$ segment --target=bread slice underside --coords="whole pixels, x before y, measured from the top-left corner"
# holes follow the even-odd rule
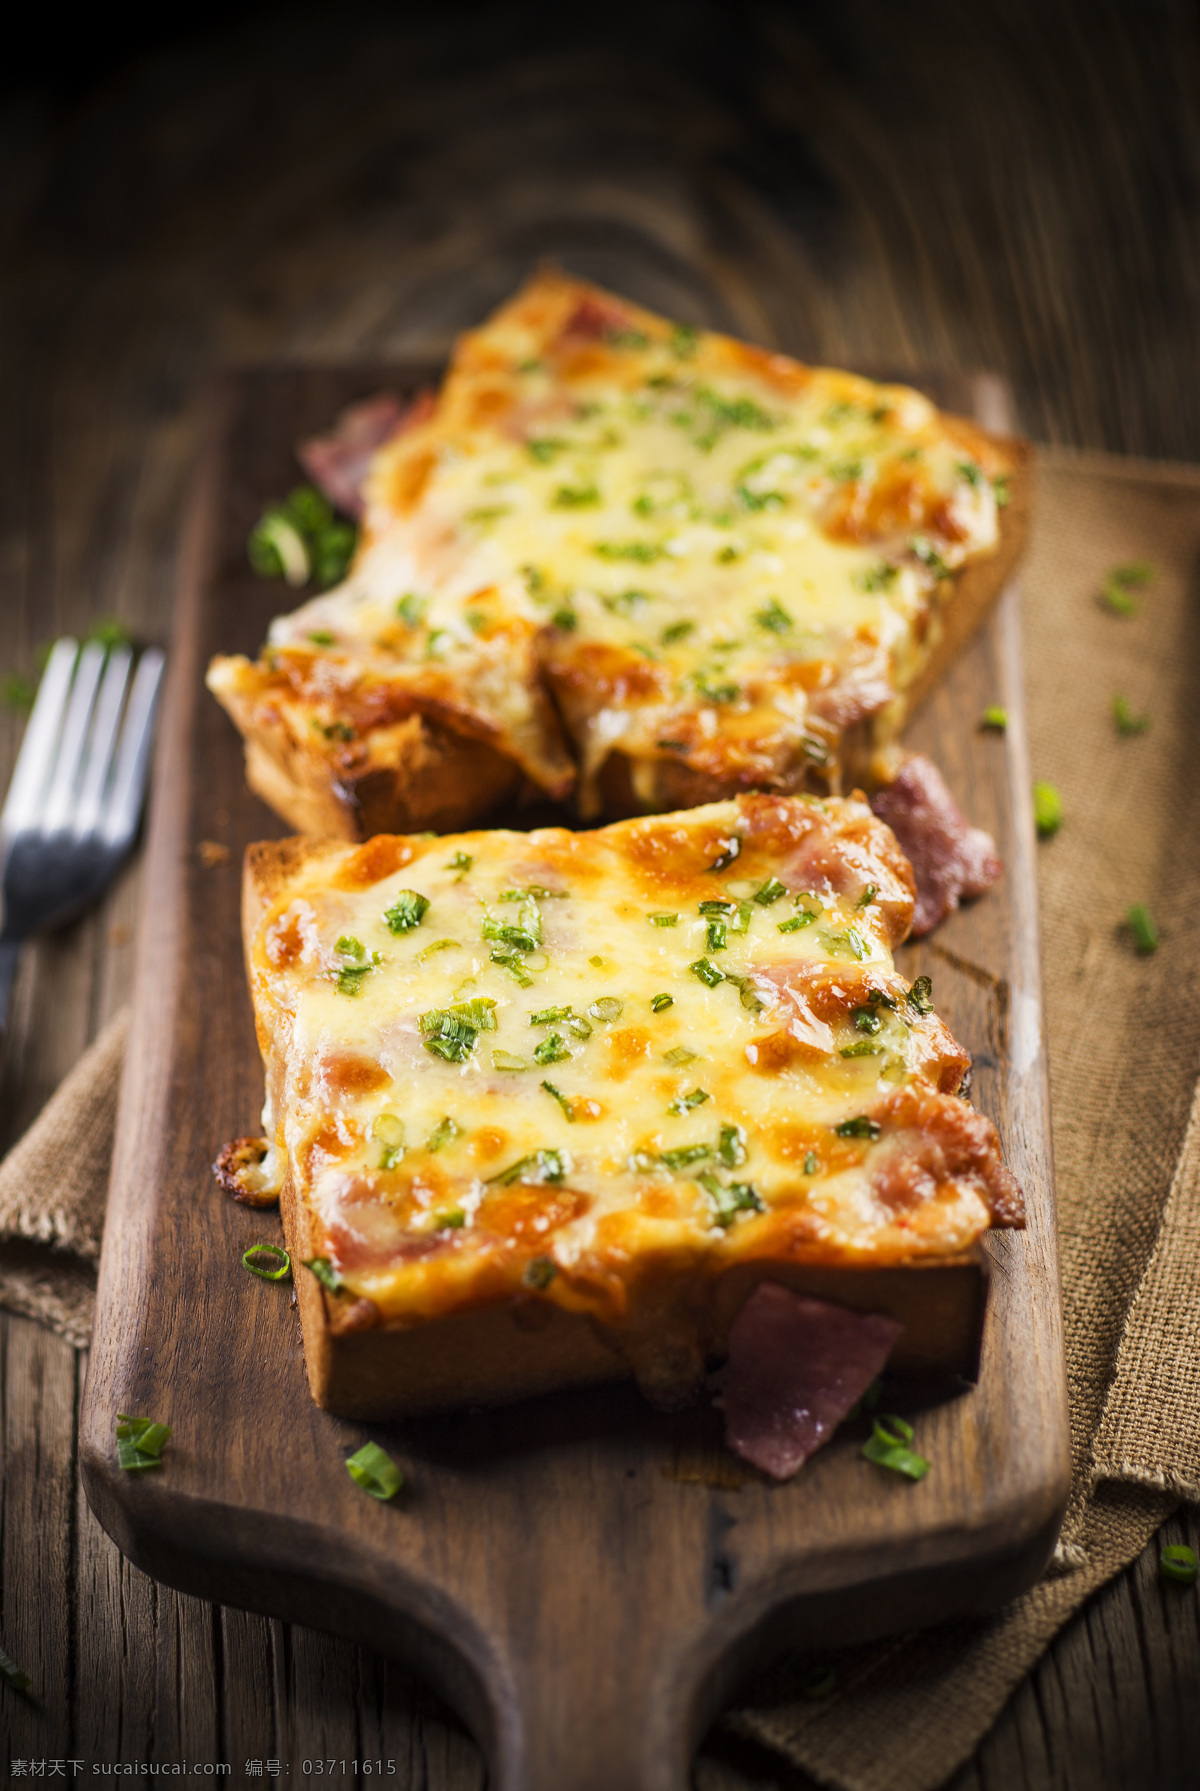
[[[503,1400],[633,1373],[652,1400],[671,1405],[694,1395],[750,1291],[764,1278],[899,1321],[895,1367],[974,1371],[984,1304],[983,1235],[992,1224],[1021,1224],[1022,1204],[990,1122],[957,1095],[969,1061],[934,1011],[926,984],[909,987],[891,957],[912,916],[912,874],[889,831],[861,801],[761,794],[590,831],[472,832],[439,839],[384,835],[360,847],[301,838],[251,847],[244,883],[247,964],[266,1073],[266,1132],[297,1277],[310,1381],[318,1403],[360,1418]]]
[[[831,792],[887,775],[887,753],[909,713],[969,636],[1008,577],[1025,537],[1030,485],[1029,447],[939,411],[915,391],[800,363],[715,333],[687,329],[577,279],[546,269],[457,347],[437,401],[412,410],[410,424],[379,451],[369,473],[362,547],[347,583],[274,622],[262,657],[215,659],[208,682],[245,737],[251,784],[294,825],[353,839],[379,829],[465,826],[527,781],[556,799],[575,791],[583,815],[653,812],[715,800],[749,789]]]

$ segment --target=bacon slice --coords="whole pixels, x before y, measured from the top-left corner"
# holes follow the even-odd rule
[[[407,404],[394,394],[385,392],[343,409],[329,434],[313,437],[296,445],[297,458],[311,479],[337,509],[357,521],[364,513],[362,489],[373,455],[380,447],[430,414],[434,403],[431,393],[421,393]]]
[[[990,835],[970,826],[952,797],[938,768],[929,759],[917,754],[908,758],[895,779],[872,797],[871,809],[891,827],[912,866],[918,889],[911,930],[913,937],[924,936],[959,905],[961,899],[982,895],[998,880],[1003,868]]]
[[[730,1328],[728,1361],[721,1386],[728,1446],[738,1454],[778,1480],[789,1479],[828,1438],[881,1371],[902,1328],[896,1321],[797,1294],[766,1280],[754,1290]]]

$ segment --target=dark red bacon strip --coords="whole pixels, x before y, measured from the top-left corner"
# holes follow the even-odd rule
[[[998,880],[1003,868],[990,835],[970,825],[956,804],[935,764],[921,755],[909,756],[895,779],[872,797],[871,809],[890,826],[912,866],[918,889],[911,930],[915,938],[928,933],[965,899],[983,895]]]
[[[775,1283],[764,1281],[753,1292],[730,1328],[728,1364],[723,1372],[721,1402],[724,1407],[727,1445],[739,1455],[778,1480],[790,1478],[829,1437],[883,1369],[902,1327],[884,1315],[863,1313],[795,1293]]]
[[[428,416],[435,405],[432,393],[421,393],[408,402],[386,392],[343,409],[329,434],[307,439],[296,446],[297,457],[310,478],[340,512],[359,520],[364,512],[363,487],[372,457],[381,446]]]

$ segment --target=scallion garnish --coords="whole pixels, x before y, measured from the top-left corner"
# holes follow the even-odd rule
[[[920,976],[915,980],[906,997],[908,1004],[921,1015],[930,1015],[933,1011],[932,984],[930,976]]]
[[[150,1471],[162,1467],[161,1455],[163,1447],[172,1434],[172,1428],[148,1418],[118,1413],[116,1431],[118,1451],[118,1463],[121,1469],[132,1472]]]
[[[685,1066],[689,1063],[696,1060],[698,1053],[685,1046],[680,1045],[673,1048],[664,1054],[664,1060],[676,1068]]]
[[[872,1035],[876,1034],[880,1031],[882,1024],[881,1016],[871,1008],[863,1008],[854,1011],[852,1016],[857,1030]]]
[[[1062,799],[1055,785],[1045,781],[1036,781],[1033,787],[1033,805],[1036,830],[1040,837],[1049,837],[1057,833],[1062,824],[1064,813]]]
[[[1119,694],[1112,699],[1112,713],[1118,733],[1124,736],[1134,736],[1145,732],[1151,727],[1151,718],[1148,713],[1135,717],[1126,696]]]
[[[326,1256],[315,1256],[304,1260],[303,1265],[309,1269],[328,1292],[335,1293],[341,1289],[342,1283],[341,1276]]]
[[[652,997],[650,1004],[653,1013],[658,1013],[664,1011],[674,1005],[674,997],[668,993],[663,992]]]
[[[286,1249],[270,1243],[259,1243],[251,1246],[243,1253],[242,1264],[251,1273],[266,1280],[279,1282],[291,1275],[291,1259]],[[271,1267],[252,1259],[257,1257],[266,1258]]]
[[[571,1162],[566,1153],[555,1149],[541,1149],[523,1157],[496,1175],[488,1178],[490,1184],[509,1185],[518,1181],[535,1184],[557,1183],[562,1181],[571,1168]]]
[[[714,1215],[716,1224],[723,1228],[728,1228],[742,1211],[765,1211],[763,1201],[751,1183],[733,1182],[724,1185],[714,1174],[701,1174],[696,1178],[712,1200],[715,1211]]]
[[[533,987],[533,979],[529,972],[523,958],[514,951],[495,947],[490,953],[490,961],[502,968],[523,988]]]
[[[705,1144],[698,1143],[684,1147],[679,1147],[663,1152],[661,1156],[662,1163],[671,1170],[681,1169],[711,1158],[713,1153],[711,1147]]]
[[[1156,569],[1151,562],[1135,562],[1112,568],[1105,577],[1100,594],[1100,601],[1113,612],[1125,616],[1132,616],[1138,614],[1139,604],[1132,594],[1132,590],[1147,583],[1153,578]]]
[[[838,1123],[833,1129],[839,1137],[859,1137],[874,1140],[880,1136],[881,1128],[879,1124],[865,1115],[858,1115]]]
[[[744,1130],[736,1124],[725,1124],[720,1127],[718,1149],[718,1154],[723,1164],[729,1168],[739,1167],[746,1160],[747,1154],[746,1136]]]
[[[689,964],[688,968],[697,978],[709,988],[714,988],[725,980],[724,974],[705,957],[701,957]]]
[[[621,1018],[623,1010],[623,1001],[615,997],[606,996],[599,998],[588,1006],[588,1015],[604,1024],[610,1024]]]
[[[818,1174],[820,1165],[816,1151],[810,1150],[806,1154],[803,1167],[803,1173],[807,1176]]]
[[[1156,951],[1160,942],[1158,930],[1145,904],[1138,903],[1131,906],[1126,913],[1126,923],[1133,935],[1139,952],[1147,954]]]
[[[547,1065],[570,1059],[571,1053],[560,1034],[553,1031],[535,1047],[533,1055],[536,1062],[542,1065]]]
[[[392,934],[398,935],[419,926],[430,905],[429,898],[413,890],[400,890],[397,895],[395,902],[382,916]]]
[[[756,903],[764,907],[772,904],[786,894],[786,886],[777,878],[772,876],[755,892],[752,899]]]
[[[572,1103],[562,1092],[559,1088],[548,1080],[542,1080],[540,1085],[558,1104],[568,1121],[574,1122],[576,1118]]]
[[[1183,1584],[1194,1584],[1197,1580],[1200,1568],[1195,1551],[1186,1544],[1165,1545],[1160,1552],[1160,1572],[1164,1578]]]
[[[983,710],[979,725],[984,731],[992,731],[1003,732],[1007,729],[1008,721],[1008,713],[1004,707],[997,705],[990,705]]]
[[[447,1008],[429,1011],[419,1016],[419,1024],[426,1050],[450,1062],[462,1063],[472,1054],[479,1032],[496,1030],[495,1001],[488,998],[477,998]]]
[[[558,1266],[551,1258],[543,1256],[532,1259],[527,1265],[523,1273],[522,1279],[526,1285],[539,1290],[548,1287],[558,1274]]]
[[[794,626],[792,617],[780,604],[776,597],[771,597],[764,608],[755,612],[754,619],[757,625],[767,631],[779,634],[789,633]]]
[[[868,1040],[864,1039],[841,1049],[839,1055],[845,1059],[859,1058],[870,1056],[882,1055],[883,1047]]]
[[[821,929],[817,935],[830,956],[856,959],[863,962],[869,954],[869,947],[854,927],[850,926],[840,931]]]
[[[855,904],[856,910],[860,910],[872,904],[876,899],[878,893],[877,886],[868,883]]]
[[[494,1050],[491,1055],[492,1066],[495,1070],[503,1072],[518,1072],[527,1070],[529,1066],[527,1060],[516,1055],[503,1050]]]
[[[402,1472],[387,1454],[375,1442],[368,1442],[346,1459],[345,1466],[352,1479],[369,1495],[382,1502],[390,1501],[401,1489],[404,1483]]]
[[[871,1462],[915,1481],[921,1480],[929,1472],[930,1462],[910,1449],[914,1434],[912,1426],[902,1419],[893,1415],[875,1419],[872,1436],[864,1443],[862,1453]]]
[[[466,1221],[466,1214],[462,1209],[458,1208],[444,1210],[436,1215],[434,1223],[434,1230],[459,1229],[464,1228]]]
[[[711,1097],[708,1092],[698,1087],[686,1094],[682,1094],[669,1104],[668,1112],[681,1115],[708,1101]]]
[[[7,1683],[17,1690],[27,1690],[31,1684],[31,1680],[28,1674],[4,1651],[0,1648],[0,1676]]]
[[[459,874],[455,881],[460,881],[472,867],[474,861],[473,856],[462,850],[458,850],[443,868],[457,871]]]
[[[778,930],[782,933],[789,933],[806,928],[814,922],[819,916],[809,912],[801,912],[778,924]]]
[[[425,1149],[431,1154],[436,1153],[458,1136],[460,1128],[450,1116],[443,1116],[426,1140]]]
[[[678,913],[658,912],[648,916],[651,924],[660,927],[675,927],[678,922]]]
[[[408,593],[399,599],[396,605],[396,614],[411,628],[417,628],[423,620],[428,606],[428,598],[412,593]]]

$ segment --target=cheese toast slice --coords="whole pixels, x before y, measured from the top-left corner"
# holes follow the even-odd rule
[[[361,551],[347,583],[273,623],[263,656],[214,660],[208,682],[246,737],[251,784],[294,825],[354,838],[379,828],[463,825],[525,778],[558,799],[576,783],[580,813],[620,815],[690,806],[750,789],[832,791],[888,776],[887,750],[911,710],[976,625],[1008,575],[1023,541],[1028,498],[1029,449],[938,410],[916,391],[810,366],[715,333],[685,328],[564,274],[545,269],[483,326],[460,339],[437,402],[418,407],[370,466]]]
[[[970,1060],[933,1011],[928,986],[900,978],[891,957],[913,914],[912,874],[892,835],[861,800],[755,795],[592,831],[472,832],[441,839],[382,835],[359,847],[301,838],[252,846],[245,873],[244,944],[267,1086],[265,1182],[279,1189],[298,1282],[310,1379],[317,1402],[359,1417],[498,1400],[633,1372],[651,1399],[670,1405],[693,1395],[743,1303],[763,1278],[898,1322],[896,1366],[973,1368],[983,1304],[982,1233],[1022,1222],[1021,1192],[1002,1163],[994,1126],[957,1094]]]

